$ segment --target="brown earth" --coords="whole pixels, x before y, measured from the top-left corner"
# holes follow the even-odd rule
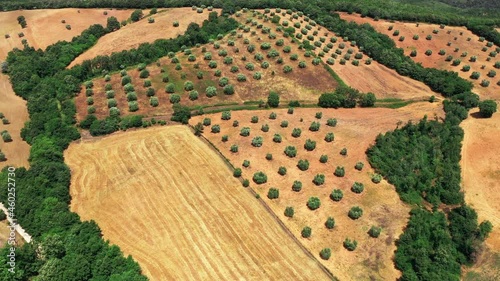
[[[373,172],[368,164],[365,152],[378,134],[396,128],[399,121],[417,120],[428,114],[430,118],[435,114],[442,116],[441,104],[416,103],[397,110],[381,108],[369,109],[315,109],[296,108],[293,115],[287,114],[286,110],[275,110],[278,116],[275,121],[268,118],[272,110],[256,111],[233,111],[231,121],[222,121],[219,114],[193,117],[190,123],[194,125],[207,117],[211,118],[212,123],[221,125],[221,133],[215,134],[210,132],[210,127],[205,127],[204,135],[225,155],[235,167],[241,167],[243,171],[243,177],[251,180],[254,173],[258,171],[264,171],[268,178],[267,184],[257,185],[251,182],[251,188],[256,191],[286,225],[319,260],[319,251],[326,247],[332,248],[332,257],[327,261],[320,260],[336,276],[341,280],[393,280],[400,276],[400,272],[395,269],[392,260],[396,241],[407,222],[409,207],[402,203],[393,187],[384,181],[378,185],[371,183],[370,176]],[[348,218],[347,213],[350,208],[356,205],[363,207],[364,215],[359,219],[354,221]],[[314,211],[308,209],[305,204],[310,196],[317,196],[321,201],[321,207]],[[322,112],[321,127],[319,132],[310,132],[308,128],[312,121],[318,121],[315,117],[315,112]],[[353,253],[343,248],[342,243],[347,237],[358,241],[358,247]],[[383,226],[382,235],[377,239],[370,238],[367,232],[372,225]],[[334,188],[342,189],[345,197],[339,202],[334,202],[328,198]],[[289,158],[282,152],[287,145],[294,145],[298,150],[297,157]],[[363,183],[366,187],[362,194],[354,194],[349,188],[356,181]],[[280,198],[272,201],[266,197],[269,187],[274,187],[280,190]],[[309,153],[303,147],[306,138],[317,141],[317,148]],[[313,177],[320,173],[326,176],[325,185],[317,187],[312,182]],[[307,159],[311,165],[307,171],[300,171],[296,166],[299,159]],[[342,178],[335,177],[333,173],[337,165],[345,166],[346,176]],[[333,216],[337,224],[333,230],[327,230],[324,225],[328,216]],[[251,139],[256,136],[263,136],[263,146],[258,148],[251,146]],[[301,238],[301,229],[306,226],[312,227],[312,236],[308,239]],[[300,180],[304,185],[299,193],[292,191],[291,187],[294,180]],[[291,219],[284,216],[284,211],[287,206],[295,207],[295,215]],[[336,117],[339,123],[335,128],[325,126],[326,119]],[[323,139],[327,132],[334,132],[335,139],[334,143],[326,143]],[[251,127],[250,137],[243,137],[238,134],[242,127]],[[302,128],[302,135],[298,138],[292,138],[291,133],[294,128]],[[357,161],[364,161],[365,167],[361,172],[353,169]],[[280,133],[283,138],[282,143],[274,143],[272,139],[275,133]],[[279,166],[285,166],[288,171],[284,177],[277,173]],[[325,153],[329,158],[327,163],[321,164],[318,157]],[[230,147],[234,144],[239,145],[239,153],[230,153]],[[268,124],[271,129],[267,133],[260,131],[262,124]],[[348,157],[343,157],[339,153],[343,147],[348,148]],[[250,122],[251,116],[259,116],[259,121],[256,125]],[[284,120],[290,121],[287,128],[281,128],[280,123]],[[242,167],[243,160],[249,160],[251,165],[247,168]],[[266,153],[271,153],[274,158],[270,161],[265,159]],[[221,142],[222,135],[229,135],[229,141]],[[239,127],[232,127],[233,120],[240,121]]]
[[[359,66],[356,66],[351,63],[354,59],[354,55],[360,52],[358,46],[351,46],[351,41],[345,41],[334,33],[319,25],[315,25],[309,32],[308,35],[312,35],[316,31],[318,32],[311,44],[320,39],[320,37],[325,37],[326,41],[321,48],[317,48],[314,52],[318,55],[324,46],[329,43],[331,37],[337,37],[337,41],[331,50],[326,52],[322,60],[325,62],[330,57],[335,54],[335,50],[338,48],[340,43],[345,43],[346,47],[342,50],[342,54],[335,59],[335,64],[330,66],[346,84],[362,92],[371,92],[376,94],[377,98],[383,99],[384,98],[414,99],[425,97],[427,98],[435,94],[430,88],[423,83],[400,75],[395,71],[384,66],[373,60],[369,66],[365,64],[367,57],[365,54],[361,60]],[[296,19],[289,15],[282,17],[280,23],[286,20],[289,22],[289,26],[294,26],[295,23],[300,23],[301,27],[296,29],[296,33],[300,33],[300,29],[305,27],[308,23],[303,16]],[[350,47],[354,50],[350,60],[345,65],[339,64],[340,60],[347,52]],[[303,39],[307,39],[305,35]]]
[[[206,10],[200,14],[190,8],[174,8],[163,10],[156,14],[151,16],[146,16],[138,22],[123,27],[119,30],[101,37],[95,45],[74,60],[68,67],[69,68],[100,55],[109,55],[115,52],[136,48],[143,43],[151,43],[158,39],[169,39],[185,33],[190,23],[196,23],[201,25],[204,20],[208,19],[209,11]],[[147,22],[149,17],[155,18],[155,22],[151,24]],[[179,27],[173,27],[173,21],[179,21]]]
[[[126,255],[132,255],[139,263],[145,275],[152,280],[249,280],[310,280],[312,275],[319,280],[328,280],[327,276],[320,268],[319,264],[307,256],[295,242],[283,230],[259,202],[231,175],[231,171],[221,158],[185,126],[171,126],[118,133],[95,141],[74,143],[65,151],[65,158],[72,171],[72,180],[70,192],[72,197],[71,210],[79,214],[83,220],[95,220],[102,229],[104,237],[120,247]]]
[[[489,61],[486,61],[490,53],[500,46],[487,47],[487,41],[480,42],[479,37],[464,27],[446,26],[442,29],[436,24],[411,23],[403,22],[393,22],[382,20],[375,21],[375,20],[367,17],[363,18],[359,15],[355,14],[339,13],[342,19],[349,21],[353,21],[360,24],[364,23],[368,23],[374,27],[378,32],[385,34],[393,38],[397,46],[404,49],[405,54],[410,55],[411,51],[417,50],[417,56],[412,59],[420,63],[425,67],[430,67],[458,72],[459,76],[474,83],[474,91],[482,97],[496,99],[500,98],[500,86],[496,84],[500,79],[498,74],[493,78],[488,77],[487,74],[490,70],[494,70],[498,73],[500,70],[493,68],[495,62],[500,60],[498,55]],[[444,61],[449,54],[454,58],[463,60],[458,66],[453,66],[451,62]],[[480,79],[474,80],[469,77],[473,71],[480,72]],[[490,85],[486,87],[479,85],[483,79],[490,81]],[[470,65],[471,69],[467,72],[462,71],[463,65]],[[477,56],[477,62],[469,62],[470,56]],[[394,30],[400,30],[399,36],[393,36]],[[426,50],[431,50],[433,54],[429,56],[425,55]],[[446,55],[439,55],[439,50],[445,50]],[[405,40],[402,42],[398,40],[400,36],[405,36]],[[426,35],[432,35],[432,40],[426,40]],[[420,35],[418,40],[413,39],[413,35]],[[433,34],[433,30],[438,30],[437,34]],[[393,26],[393,30],[389,30],[389,26]],[[481,51],[484,46],[487,51]],[[451,46],[446,46],[449,41]],[[460,49],[455,53],[455,48]],[[470,41],[466,40],[470,37]],[[484,64],[484,69],[481,69]]]
[[[479,261],[470,271],[487,276],[491,276],[500,277],[500,176],[500,161],[497,156],[500,155],[500,146],[498,140],[498,135],[500,135],[500,116],[497,112],[492,118],[485,119],[471,117],[477,115],[477,110],[474,110],[469,118],[463,121],[462,124],[465,134],[462,150],[462,158],[461,162],[463,182],[463,189],[465,193],[465,200],[469,204],[477,211],[478,215],[479,221],[488,220],[493,224],[493,230],[485,244],[487,249],[479,259]]]

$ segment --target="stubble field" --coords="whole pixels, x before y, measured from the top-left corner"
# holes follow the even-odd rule
[[[95,219],[103,231],[104,238],[119,246],[124,252],[138,261],[145,275],[154,280],[236,280],[244,276],[246,280],[310,280],[312,275],[317,280],[329,280],[327,276],[313,259],[308,257],[294,241],[283,230],[259,202],[235,179],[221,158],[184,126],[172,126],[120,133],[91,142],[73,143],[65,152],[65,158],[72,171],[71,194],[72,198],[71,209],[85,220]]]

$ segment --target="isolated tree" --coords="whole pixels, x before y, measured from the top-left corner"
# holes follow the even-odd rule
[[[374,238],[378,238],[380,234],[382,229],[380,227],[372,226],[368,232],[369,235]]]
[[[138,21],[143,17],[143,11],[138,9],[134,11],[131,15],[131,19],[133,22],[137,22]]]
[[[310,197],[308,200],[307,205],[310,210],[315,210],[319,208],[321,204],[320,199],[317,197]]]
[[[328,260],[331,256],[331,249],[329,248],[325,248],[320,251],[320,257],[324,260]]]
[[[497,111],[497,103],[493,100],[485,100],[479,103],[479,105],[480,113],[482,117],[489,118]]]
[[[271,91],[268,96],[267,103],[270,107],[274,107],[275,108],[279,106],[280,98],[278,94],[276,92],[272,91]]]
[[[376,99],[375,95],[372,93],[366,93],[368,94],[363,94],[360,96],[360,100],[359,103],[361,107],[372,107],[375,105]]]
[[[362,193],[364,189],[364,185],[363,184],[359,182],[355,182],[352,186],[351,188],[351,192],[352,190],[353,192],[358,194]]]
[[[330,198],[334,201],[338,202],[339,201],[343,198],[343,194],[342,190],[338,189],[334,189],[330,195]]]
[[[294,214],[294,208],[290,206],[287,206],[284,212],[284,214],[286,217],[293,218]]]
[[[312,229],[308,226],[307,226],[303,228],[301,232],[301,236],[304,238],[308,238],[310,237],[312,233]]]
[[[333,229],[335,225],[335,221],[333,217],[328,217],[325,223],[326,228],[329,229]]]
[[[270,188],[268,191],[267,197],[272,200],[273,199],[278,199],[279,197],[279,189],[275,188]]]
[[[348,215],[350,218],[354,220],[360,218],[363,214],[363,210],[358,206],[354,206],[349,210]]]
[[[350,251],[354,251],[357,247],[357,241],[355,240],[351,240],[348,238],[346,238],[343,243],[343,245],[346,249]]]
[[[267,175],[264,173],[260,171],[258,172],[256,172],[253,177],[253,181],[257,184],[262,184],[267,182]]]
[[[306,171],[309,167],[309,161],[307,160],[302,159],[298,161],[297,167],[302,171]]]
[[[120,24],[116,17],[112,16],[107,18],[107,23],[106,28],[111,32],[120,29]]]
[[[297,149],[293,146],[287,146],[284,151],[285,155],[286,155],[291,158],[295,157],[297,154]]]

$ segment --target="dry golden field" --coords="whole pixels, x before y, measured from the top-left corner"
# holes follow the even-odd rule
[[[138,261],[145,275],[152,280],[312,280],[329,280],[316,261],[306,255],[292,238],[286,234],[273,217],[233,176],[221,158],[185,126],[172,126],[119,133],[97,140],[72,144],[65,152],[65,158],[72,171],[71,195],[72,199],[71,210],[79,214],[83,220],[95,220],[101,228],[104,236]]]
[[[441,27],[435,24],[414,23],[398,22],[392,22],[385,20],[376,21],[368,17],[362,18],[357,14],[340,13],[342,19],[359,23],[368,23],[374,27],[378,32],[385,34],[392,38],[398,47],[403,48],[408,57],[413,50],[417,50],[417,56],[412,58],[417,62],[421,63],[425,67],[430,67],[458,72],[459,76],[470,81],[474,84],[474,91],[483,98],[487,98],[500,99],[500,85],[496,85],[500,80],[500,76],[488,77],[488,72],[492,70],[500,73],[499,69],[494,68],[494,63],[500,61],[499,54],[494,57],[489,57],[490,52],[495,51],[499,46],[493,45],[488,48],[486,39],[482,43],[479,37],[464,27],[448,26]],[[445,61],[450,54],[454,59],[460,59],[461,63],[456,66],[452,65],[452,61]],[[471,72],[480,72],[480,79],[470,79]],[[487,88],[480,85],[482,80],[487,80],[491,82]],[[470,71],[462,71],[463,65],[470,65]],[[476,56],[477,60],[474,62],[470,61],[471,56]],[[424,53],[428,50],[432,50],[432,54],[428,56]],[[439,54],[439,50],[445,50],[444,56]],[[397,30],[399,30],[399,36],[392,35]],[[419,35],[418,40],[413,39],[413,35]],[[431,40],[425,39],[428,35],[432,36]],[[404,41],[398,40],[401,36],[405,37]],[[393,30],[388,30],[391,25]],[[437,34],[433,33],[437,30]]]
[[[278,119],[272,120],[268,118],[272,110],[232,112],[231,120],[223,121],[220,113],[195,117],[189,122],[193,125],[209,117],[212,125],[219,124],[221,129],[221,133],[211,133],[211,126],[205,127],[204,134],[231,162],[234,166],[243,170],[243,177],[251,181],[250,187],[255,190],[311,252],[336,276],[341,280],[393,280],[400,276],[400,272],[394,268],[392,260],[396,241],[407,222],[409,207],[402,203],[393,187],[384,181],[379,184],[372,183],[370,177],[373,171],[367,162],[365,151],[374,141],[377,134],[396,128],[398,121],[418,120],[427,114],[431,117],[435,114],[442,116],[440,105],[427,103],[416,103],[397,110],[381,108],[371,109],[314,109],[296,108],[294,114],[287,114],[287,110],[275,110]],[[365,213],[359,220],[351,220],[347,215],[349,209],[356,205],[360,206]],[[305,204],[310,196],[317,196],[321,202],[320,208],[311,212]],[[267,184],[256,185],[252,180],[254,173],[263,170],[268,178]],[[353,253],[343,248],[342,243],[347,238],[358,240],[358,247]],[[382,226],[383,230],[379,239],[370,238],[367,232],[372,225]],[[345,197],[339,202],[332,201],[329,196],[333,189],[341,189]],[[298,150],[297,157],[288,158],[283,152],[287,145],[294,145]],[[332,248],[332,257],[327,261],[321,260],[319,256],[320,250],[327,247]],[[354,182],[364,183],[365,189],[360,195],[349,190]],[[303,147],[307,138],[317,142],[316,150],[307,152]],[[312,181],[316,174],[324,174],[326,179],[324,185],[316,186]],[[308,160],[310,164],[309,170],[304,171],[299,170],[296,165],[300,159]],[[279,189],[279,198],[272,200],[267,198],[268,189],[272,187]],[[337,165],[345,167],[345,177],[339,178],[332,175]],[[330,231],[323,225],[330,215],[335,219],[336,227]],[[263,146],[254,148],[250,143],[255,136],[263,136]],[[322,123],[319,132],[312,132],[307,129],[314,120]],[[304,226],[312,227],[312,236],[308,238],[301,238],[301,232]],[[294,180],[300,180],[303,184],[301,192],[291,191]],[[336,138],[331,144],[323,140],[327,132],[333,132]],[[287,206],[293,207],[295,211],[293,218],[285,217],[284,212]],[[339,121],[335,128],[326,126],[326,120],[333,117]],[[246,137],[238,135],[243,127],[250,127],[250,136]],[[297,138],[292,137],[291,133],[294,128],[302,128],[301,136]],[[273,143],[273,137],[278,132],[283,138],[281,143]],[[362,171],[355,170],[354,166],[359,160],[365,164]],[[287,167],[287,173],[284,177],[277,173],[280,166]],[[323,164],[319,162],[319,157],[324,154],[328,155],[328,162]],[[237,153],[230,152],[230,148],[234,143],[240,147]],[[340,150],[345,147],[349,151],[346,157],[339,155]],[[259,116],[258,123],[250,123],[251,116]],[[269,132],[263,132],[260,128],[265,124],[269,124]],[[242,167],[243,160],[250,160],[249,168]],[[288,127],[282,128],[280,124],[285,120],[289,122]],[[320,120],[315,118],[315,112],[323,112]],[[228,135],[228,142],[221,141],[222,135]],[[272,160],[266,160],[266,153],[272,153]],[[239,122],[239,127],[232,127],[235,120]]]

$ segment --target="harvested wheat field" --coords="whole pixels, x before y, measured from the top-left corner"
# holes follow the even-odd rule
[[[4,124],[0,121],[0,131],[7,130],[12,138],[12,142],[5,142],[0,139],[0,149],[5,155],[8,161],[0,162],[0,169],[6,166],[13,165],[18,167],[20,166],[29,167],[28,159],[30,150],[30,146],[24,141],[22,139],[20,135],[21,130],[24,126],[24,124],[29,118],[28,112],[26,106],[26,102],[21,98],[15,95],[9,80],[7,76],[0,73],[0,112],[4,114],[5,118],[9,120],[9,124]]]
[[[371,109],[340,109],[296,108],[293,114],[287,114],[287,110],[240,111],[232,112],[231,120],[221,120],[221,113],[194,117],[190,123],[194,125],[206,118],[211,118],[211,125],[220,125],[220,133],[212,133],[210,126],[205,127],[204,134],[230,161],[235,167],[243,169],[242,177],[250,180],[250,187],[257,192],[298,239],[336,276],[341,280],[394,280],[400,276],[400,272],[394,268],[392,260],[395,249],[395,241],[402,232],[408,218],[409,207],[402,203],[393,187],[384,181],[378,184],[371,183],[370,176],[373,172],[367,162],[365,151],[374,141],[377,134],[395,129],[399,121],[417,120],[428,114],[431,118],[435,113],[442,117],[440,105],[427,103],[417,103],[397,110],[381,108]],[[363,209],[363,216],[355,221],[346,216],[350,208],[357,205]],[[357,249],[352,252],[343,248],[343,242],[346,238],[355,239],[358,243]],[[367,233],[372,225],[383,227],[382,234],[378,239],[369,237]],[[267,176],[267,182],[259,185],[252,180],[254,173],[264,171]],[[305,205],[312,196],[320,198],[321,206],[315,210],[311,210]],[[334,202],[329,196],[333,189],[342,189],[344,196],[340,202]],[[286,156],[283,151],[288,144],[297,147],[297,156],[293,158]],[[354,182],[364,183],[365,190],[360,194],[353,193],[350,189]],[[306,151],[303,146],[307,138],[317,142],[317,147],[312,151]],[[331,248],[332,256],[329,260],[322,260],[318,254],[324,248]],[[269,199],[267,196],[270,188],[279,188],[279,199]],[[318,186],[312,181],[316,174],[325,174],[325,183]],[[311,238],[301,238],[301,231],[306,226],[313,228]],[[335,166],[343,166],[345,170],[345,177],[334,177]],[[310,167],[304,171],[297,167],[298,160],[309,160]],[[313,121],[321,122],[320,130],[312,133],[308,128]],[[330,215],[335,221],[335,227],[330,230],[325,227],[325,221]],[[261,147],[252,146],[252,138],[260,136],[264,139]],[[323,139],[328,132],[335,133],[335,140],[329,144]],[[338,126],[330,127],[325,124],[328,118],[337,118]],[[294,207],[293,218],[286,217],[284,213],[286,207]],[[250,127],[250,136],[244,137],[239,134],[243,127]],[[292,190],[292,185],[297,180],[303,184],[299,191]],[[359,160],[365,164],[362,171],[357,171],[354,167]],[[298,138],[291,135],[294,128],[301,128],[301,134]],[[277,143],[272,140],[277,133],[282,136],[282,143]],[[319,159],[321,155],[328,155],[327,163],[320,163]],[[288,170],[282,177],[277,171],[282,166]],[[234,153],[229,150],[233,144],[238,145],[238,152]],[[347,148],[347,157],[339,154],[341,148]],[[261,127],[266,124],[270,127],[268,132],[261,131]],[[322,112],[322,119],[315,119],[315,112]],[[252,116],[258,116],[258,123],[250,123]],[[269,118],[272,111],[278,114],[276,119]],[[283,128],[280,123],[285,120],[289,122],[287,127]],[[242,165],[245,159],[249,161],[248,168]],[[221,141],[224,135],[228,135],[228,142]],[[239,126],[232,127],[235,120],[239,121]],[[272,154],[272,160],[266,159],[268,153]]]
[[[101,228],[104,236],[138,261],[145,275],[152,280],[239,280],[327,280],[328,276],[314,259],[308,257],[256,199],[235,179],[222,159],[185,126],[171,126],[116,134],[95,141],[71,144],[65,152],[65,158],[72,171],[71,194],[72,198],[71,209],[85,220],[95,220]]]
[[[150,16],[146,16],[141,20],[135,23],[129,24],[119,30],[106,35],[99,39],[95,45],[75,59],[68,67],[69,68],[100,55],[109,55],[115,52],[136,48],[143,43],[151,43],[158,39],[165,39],[174,38],[185,33],[190,23],[195,23],[202,25],[203,21],[207,19],[210,12],[206,10],[202,13],[198,13],[190,8],[174,8],[161,10],[157,14]],[[173,27],[173,21],[179,21],[179,27]],[[147,22],[149,17],[153,18],[156,22],[152,23]]]
[[[387,35],[393,39],[397,46],[404,49],[405,54],[410,55],[412,51],[416,50],[417,54],[412,60],[420,63],[425,67],[430,67],[458,72],[459,76],[470,81],[474,84],[474,91],[483,97],[496,99],[500,98],[500,85],[496,85],[500,80],[499,75],[487,76],[490,71],[500,72],[500,70],[494,67],[495,63],[500,61],[499,55],[491,56],[491,52],[499,53],[500,48],[492,43],[480,38],[464,27],[448,26],[432,24],[397,22],[392,22],[385,20],[375,20],[367,17],[363,18],[357,14],[338,13],[344,20],[353,21],[359,24],[368,23],[371,25],[379,32]],[[474,71],[480,73],[479,79],[472,79],[471,75]],[[484,79],[489,82],[488,86],[480,85]],[[462,68],[466,65],[470,66],[470,70],[466,71]],[[432,51],[431,55],[424,54],[428,50]],[[453,65],[455,60],[460,60],[457,65]],[[475,56],[477,60],[473,61],[472,56]],[[413,38],[418,34],[418,39]],[[396,30],[400,33],[395,35]],[[441,49],[445,52],[440,54]],[[403,35],[403,41],[400,40]],[[430,34],[431,38],[427,38]]]
[[[462,122],[462,126],[465,132],[464,140],[462,150],[462,158],[461,163],[463,179],[463,187],[465,194],[465,200],[469,204],[478,212],[478,221],[489,220],[493,225],[493,230],[486,242],[487,250],[482,254],[473,270],[491,277],[492,273],[496,278],[500,278],[500,163],[500,145],[498,139],[500,132],[500,116],[498,113],[487,119],[471,117],[478,114],[474,112],[470,117]],[[493,266],[488,264],[493,262]]]
[[[395,71],[386,67],[371,59],[369,64],[366,62],[369,58],[364,54],[361,59],[356,59],[360,62],[358,66],[353,65],[355,58],[355,54],[360,53],[358,46],[353,46],[351,41],[345,41],[334,33],[319,25],[314,25],[303,38],[315,43],[321,43],[321,46],[316,48],[315,54],[322,58],[325,64],[328,64],[346,84],[362,92],[373,92],[378,98],[419,99],[423,98],[426,99],[432,95],[435,95],[430,88],[423,83],[400,75]],[[282,18],[279,24],[284,25],[285,21],[287,26],[301,26],[297,29],[297,33],[300,34],[300,29],[309,25],[304,16],[300,16],[296,19],[288,15]],[[242,19],[251,18],[259,24],[267,24],[262,20],[249,13],[243,14]],[[345,65],[340,62],[347,54],[350,54],[350,58],[346,60]],[[333,61],[333,64],[327,63],[329,59]],[[329,41],[334,38],[335,42]],[[268,23],[268,25],[273,26],[273,24]],[[275,25],[272,30],[276,28]]]
[[[125,20],[130,17],[133,10],[87,9],[79,9],[70,8],[66,9],[29,10],[4,12],[0,12],[0,34],[3,38],[7,33],[11,38],[0,40],[0,60],[6,57],[7,53],[15,47],[22,48],[22,39],[26,39],[29,45],[38,48],[45,49],[46,47],[59,41],[71,41],[72,38],[79,35],[86,29],[94,24],[100,24],[106,27],[107,18],[111,16],[115,17],[120,21]],[[26,18],[27,26],[23,30],[17,21],[17,17],[23,15]],[[21,32],[25,34],[21,39],[17,34]],[[71,31],[66,28],[67,24],[71,25]],[[104,12],[109,13],[104,16]],[[61,22],[65,19],[65,23]]]

